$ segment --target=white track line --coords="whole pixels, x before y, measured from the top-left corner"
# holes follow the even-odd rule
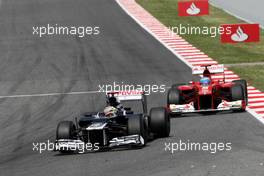
[[[181,55],[182,54],[189,54],[198,53],[196,52],[200,53],[201,51],[197,49],[193,50],[189,50],[181,51],[177,52]]]
[[[264,95],[264,93],[261,93],[257,94],[251,94],[250,93],[249,98],[252,97],[263,97]]]
[[[195,56],[204,55],[204,53],[202,52],[198,52],[196,53],[182,53],[181,55],[185,57],[191,56]]]
[[[253,110],[257,113],[264,112],[264,108],[256,108]]]
[[[91,94],[101,93],[103,92],[95,91],[84,91],[82,92],[73,92],[57,93],[53,93],[37,94],[32,94],[16,95],[12,95],[0,96],[0,99],[9,98],[25,98],[29,97],[27,98],[34,97],[39,97],[54,96],[69,95],[76,95]]]
[[[186,56],[183,58],[187,59],[198,58],[209,58],[207,55],[203,54],[204,55],[201,54],[199,55]]]
[[[248,93],[261,93],[261,91],[257,90],[248,90]]]
[[[264,107],[264,102],[260,102],[256,103],[249,103],[249,106],[260,106]]]
[[[144,29],[149,33],[157,40],[166,48],[170,51],[178,58],[188,66],[191,68],[196,64],[192,64],[186,60],[183,56],[185,54],[200,53],[201,51],[194,47],[192,48],[186,48],[186,50],[173,49],[172,47],[168,46],[171,41],[169,42],[164,41],[164,39],[171,39],[166,37],[169,35],[160,35],[154,32],[152,32],[151,28],[147,23],[145,26],[144,21],[146,20],[139,20],[138,18],[148,18],[148,23],[153,24],[151,25],[157,26],[163,29],[167,27],[161,24],[157,25],[156,24],[154,25],[154,23],[160,23],[157,19],[150,14],[142,7],[135,2],[135,0],[130,0],[129,2],[135,4],[129,4],[128,8],[120,2],[124,0],[116,0],[116,1],[122,9]],[[253,109],[247,108],[247,111],[251,114],[263,124],[264,124],[264,120],[263,115],[257,114]],[[133,15],[130,11],[130,10],[134,10],[138,8],[137,13],[143,13],[139,16],[140,15]],[[231,71],[228,70],[224,72],[227,73],[231,75],[235,74]],[[249,98],[251,97],[255,97],[256,95],[249,93]],[[249,90],[255,90],[255,88],[251,86],[250,85]],[[227,82],[230,82],[235,79],[226,79]],[[258,95],[262,97],[262,94]],[[211,63],[215,63],[214,62],[211,61]]]
[[[247,108],[247,111],[251,114],[258,120],[263,124],[264,124],[264,120],[263,115],[258,114],[253,110],[249,108]]]
[[[262,101],[264,102],[264,98],[253,98],[249,99],[249,102]]]

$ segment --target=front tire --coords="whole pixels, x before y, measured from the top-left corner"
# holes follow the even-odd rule
[[[174,87],[174,88],[169,89],[167,96],[167,105],[170,106],[171,104],[175,104],[177,105],[181,104],[180,92],[179,89]],[[170,116],[173,117],[180,117],[181,115],[180,111],[179,113],[171,113]]]
[[[57,140],[62,139],[74,139],[75,137],[76,127],[72,121],[63,121],[59,123],[57,127],[56,138]],[[74,152],[75,151],[67,150],[62,150],[61,148],[60,152],[64,154],[69,154]]]
[[[168,105],[173,104],[177,104],[177,105],[181,103],[180,100],[180,92],[179,90],[175,88],[170,88],[172,89],[169,89],[167,96],[167,103]]]
[[[240,100],[245,101],[246,98],[245,97],[243,88],[240,84],[236,84],[232,86],[231,89],[231,97],[232,101],[236,101]],[[236,112],[241,112],[245,111],[245,108],[242,108],[238,110],[233,110]]]
[[[234,83],[242,86],[245,98],[246,105],[248,105],[248,94],[247,85],[247,81],[245,80],[233,80],[235,81],[231,81]]]
[[[152,108],[150,111],[150,115],[149,124],[151,131],[152,132],[159,137],[168,137],[170,134],[170,118],[165,108],[161,107],[157,108]]]
[[[133,116],[129,118],[128,119],[128,127],[127,132],[128,130],[128,135],[141,135],[143,137],[144,141],[144,145],[146,145],[147,141],[147,131],[145,121],[143,117],[144,116]]]
[[[57,127],[57,131],[56,138],[57,140],[62,139],[74,139],[74,135],[76,128],[76,127],[72,121],[63,121],[59,123]]]

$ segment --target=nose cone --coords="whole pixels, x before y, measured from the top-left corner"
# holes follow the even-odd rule
[[[209,86],[201,86],[199,89],[199,94],[200,96],[205,95],[211,95],[212,93],[212,86],[208,85]]]

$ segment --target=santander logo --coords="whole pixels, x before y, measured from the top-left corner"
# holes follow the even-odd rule
[[[195,15],[199,14],[201,10],[198,8],[196,6],[193,2],[189,8],[188,8],[186,12],[190,15]]]
[[[236,32],[237,33],[232,34],[231,39],[236,42],[242,42],[247,40],[248,39],[248,35],[245,33],[244,32],[240,26],[239,26]]]

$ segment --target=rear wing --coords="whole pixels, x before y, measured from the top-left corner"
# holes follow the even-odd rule
[[[194,66],[192,69],[192,74],[195,75],[199,75],[203,74],[206,69],[211,73],[209,74],[224,73],[224,65],[222,64],[220,65],[216,65],[200,66]]]
[[[107,92],[107,97],[109,97],[113,96],[117,98],[118,100],[123,101],[138,100],[143,100],[145,95],[144,91],[119,91],[115,92]]]
[[[117,98],[120,102],[125,101],[141,101],[142,103],[144,114],[147,114],[148,112],[147,105],[147,101],[146,96],[144,91],[139,91],[136,90],[132,91],[123,91],[111,92],[107,92],[106,94],[108,98],[113,96]]]

